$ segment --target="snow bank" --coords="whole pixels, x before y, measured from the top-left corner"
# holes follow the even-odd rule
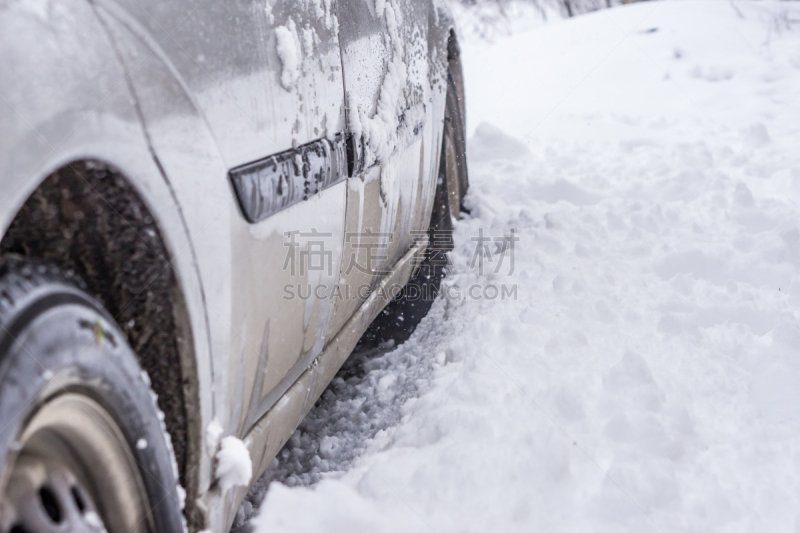
[[[470,215],[457,225],[450,287],[517,285],[517,299],[441,299],[405,345],[359,360],[360,373],[340,375],[269,471],[286,483],[270,485],[255,531],[636,531],[794,531],[800,523],[796,502],[800,483],[800,221],[800,120],[800,36],[792,4],[688,1],[644,4],[604,11],[487,44],[475,42],[463,46],[469,121]],[[491,261],[482,274],[474,267],[476,236],[505,236],[513,227],[518,237],[512,274],[506,266],[495,273],[501,248],[491,243]]]
[[[319,502],[325,507],[315,509],[311,513],[307,507],[307,497],[313,493],[310,489],[291,490],[281,485],[275,485],[272,494],[278,494],[282,501],[282,514],[262,515],[251,521],[255,531],[269,531],[273,533],[317,533],[322,530],[328,533],[351,533],[361,531],[377,531],[369,518],[380,511],[361,497],[357,491],[332,482],[321,482],[313,492],[328,496]],[[321,529],[317,516],[321,514],[332,518],[330,524]]]

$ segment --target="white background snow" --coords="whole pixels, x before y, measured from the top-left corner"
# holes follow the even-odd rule
[[[674,1],[641,3],[556,22],[489,41],[472,39],[463,44],[469,129],[470,215],[458,224],[450,284],[517,284],[517,301],[439,300],[408,343],[386,353],[357,356],[353,375],[336,381],[268,473],[274,478],[260,512],[251,522],[257,533],[295,532],[636,531],[800,531],[800,63],[800,8],[791,3]],[[480,228],[486,236],[506,236],[513,227],[518,235],[513,273],[479,273],[470,266]],[[263,497],[267,477],[253,498]],[[253,513],[249,501],[241,514]]]

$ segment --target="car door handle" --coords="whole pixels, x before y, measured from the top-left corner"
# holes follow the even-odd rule
[[[349,137],[339,133],[332,139],[321,139],[230,170],[229,176],[242,213],[248,222],[257,223],[344,180],[356,171],[355,158],[348,156],[352,149],[347,146]]]

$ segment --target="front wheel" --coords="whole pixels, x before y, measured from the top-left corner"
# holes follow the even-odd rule
[[[141,370],[121,331],[95,300],[85,293],[74,279],[48,266],[31,264],[11,256],[0,263],[0,481],[0,533],[88,532],[131,533],[183,532],[182,504],[173,455],[146,375]]]

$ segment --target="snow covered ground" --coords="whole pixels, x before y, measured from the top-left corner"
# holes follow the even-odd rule
[[[441,299],[408,342],[394,350],[355,357],[348,379],[335,382],[269,472],[274,478],[260,512],[251,522],[257,533],[294,532],[637,531],[800,531],[800,90],[800,8],[787,2],[648,2],[602,11],[487,42],[471,40],[463,45],[468,106],[471,215],[458,224],[450,285],[517,285],[517,300]],[[513,227],[517,237],[511,274],[508,251],[499,273],[493,273],[501,254],[494,242],[482,276],[473,262],[477,236],[508,236]],[[260,500],[266,485],[253,492]]]

